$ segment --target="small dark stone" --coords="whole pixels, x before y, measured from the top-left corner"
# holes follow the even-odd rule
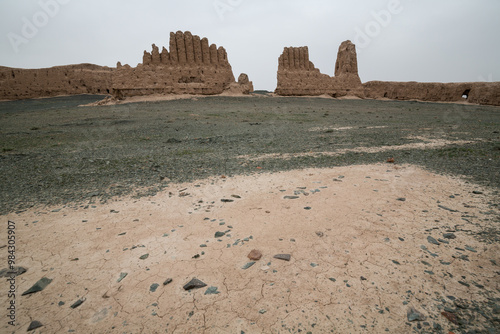
[[[122,272],[119,277],[117,281],[119,284],[128,274],[129,273],[124,273]]]
[[[253,266],[256,262],[252,261],[253,262],[249,262],[242,267],[243,270],[246,270]]]
[[[230,196],[237,199],[241,199],[241,196],[237,195],[232,195]]]
[[[221,292],[219,292],[217,287],[209,287],[204,294],[205,295],[211,295],[218,294]]]
[[[27,271],[27,269],[22,267],[14,267],[13,269],[5,268],[1,270],[0,271],[0,278],[5,277],[9,277],[13,275],[15,276],[19,276],[23,274]]]
[[[83,304],[83,302],[87,299],[83,298],[81,298],[78,300],[70,306],[73,310],[74,309],[78,307]]]
[[[30,288],[24,292],[23,291],[22,296],[41,291],[45,289],[52,281],[52,279],[49,279],[45,277],[44,277],[38,281]]]
[[[452,233],[446,233],[442,235],[444,236],[443,237],[446,239],[456,239],[456,235]]]
[[[274,256],[274,258],[286,261],[290,261],[291,257],[291,255],[289,254],[278,254]]]
[[[149,256],[149,254],[145,254],[139,257],[141,258],[138,259],[144,260],[148,258]]]
[[[469,246],[466,246],[465,249],[472,252],[477,253],[477,252],[478,251],[473,248]]]
[[[196,259],[200,258],[200,254],[197,254],[195,255],[191,258]]]
[[[362,276],[360,277],[361,281],[365,281],[368,280],[364,277]]]
[[[435,245],[440,245],[440,244],[437,240],[430,236],[428,236],[427,239],[428,242]]]
[[[481,195],[484,193],[480,191],[474,191],[472,193],[477,195]]]
[[[400,237],[398,237],[399,240],[403,242],[405,241],[405,239]]]
[[[169,278],[163,282],[164,287],[165,286],[171,283],[172,283],[173,279],[171,278]]]
[[[396,200],[404,202],[406,201],[406,198],[399,198]]]
[[[301,197],[297,196],[285,196],[284,199],[288,199],[292,200],[294,199],[298,199]]]
[[[32,331],[43,326],[44,325],[40,322],[35,320],[36,321],[32,321],[29,326],[27,330],[28,332],[31,331]]]
[[[156,292],[156,291],[159,286],[159,284],[155,283],[151,285],[150,288],[150,292],[154,292],[152,293]]]
[[[221,202],[226,203],[230,203],[235,201],[231,199],[230,199],[221,199]]]
[[[183,289],[187,291],[200,288],[207,286],[205,283],[200,280],[196,278],[193,278],[192,280],[183,286]]]
[[[419,312],[414,308],[412,307],[408,309],[407,313],[407,317],[409,322],[417,321],[421,321],[425,320],[425,317]]]
[[[458,281],[458,283],[467,287],[470,287],[470,284],[467,283],[462,281]]]
[[[392,260],[393,263],[397,265],[400,265],[400,262],[396,261],[397,260]]]
[[[454,210],[449,208],[442,205],[438,205],[439,208],[452,212],[458,212],[458,210]]]
[[[224,236],[225,234],[225,232],[216,232],[214,236],[216,238],[220,238]]]
[[[304,207],[305,210],[310,210],[313,208],[309,207]]]

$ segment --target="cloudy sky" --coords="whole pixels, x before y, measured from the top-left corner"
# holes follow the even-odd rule
[[[226,48],[236,78],[242,72],[247,73],[257,89],[275,90],[278,58],[285,46],[308,46],[311,60],[322,73],[333,75],[337,51],[341,42],[349,39],[357,45],[360,76],[363,82],[372,80],[437,82],[500,81],[500,0],[494,0],[216,0],[4,0],[0,1],[0,66],[24,68],[36,68],[79,63],[91,63],[108,66],[116,66],[117,61],[135,66],[142,61],[143,50],[151,51],[151,43],[169,47],[169,32],[180,30],[208,38],[210,42]]]

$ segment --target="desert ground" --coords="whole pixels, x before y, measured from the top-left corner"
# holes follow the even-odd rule
[[[500,333],[500,208],[500,108],[483,106],[389,101],[270,97],[264,94],[250,97],[213,97],[82,107],[103,97],[79,96],[0,103],[0,200],[1,206],[0,257],[2,273],[0,301],[3,311],[1,333],[69,333]],[[9,325],[9,304],[15,300],[15,326]],[[8,258],[15,255],[15,274],[9,273]],[[8,236],[15,234],[15,251],[8,247]],[[8,296],[13,283],[16,298]],[[7,226],[16,226],[13,234]]]

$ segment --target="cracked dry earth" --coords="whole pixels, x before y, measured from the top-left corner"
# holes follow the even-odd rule
[[[17,325],[13,328],[3,322],[1,331],[25,333],[32,320],[43,324],[31,333],[279,333],[441,333],[498,332],[500,257],[498,239],[498,202],[492,190],[454,178],[433,174],[417,167],[378,164],[327,169],[312,169],[202,180],[191,184],[171,185],[167,191],[150,198],[122,198],[110,203],[36,209],[3,217],[16,223],[17,263],[28,271],[17,277]],[[20,295],[43,277],[53,280],[43,291],[24,296]],[[194,277],[208,286],[187,291],[182,287]],[[262,258],[252,265],[247,255],[255,249],[263,253]],[[274,258],[275,254],[291,254],[290,262]],[[6,281],[1,279],[1,291],[9,290]],[[7,305],[7,295],[1,294],[1,305]],[[70,307],[78,300],[84,301],[77,308]],[[6,252],[2,252],[1,261],[6,264]],[[6,231],[2,230],[1,240],[6,240]]]

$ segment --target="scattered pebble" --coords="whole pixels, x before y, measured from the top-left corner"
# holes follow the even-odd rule
[[[168,284],[172,283],[173,279],[171,278],[167,278],[169,279],[166,279],[163,283],[164,286],[168,285]]]
[[[256,262],[252,261],[253,262],[249,262],[242,267],[241,269],[246,270],[253,266]]]
[[[32,321],[29,326],[27,330],[28,332],[31,331],[32,331],[43,326],[43,324],[39,321],[35,321],[37,320],[33,321]]]
[[[205,295],[211,295],[218,294],[221,292],[219,292],[217,287],[209,287],[204,294]]]
[[[428,242],[432,244],[437,245],[439,246],[440,244],[437,240],[430,236],[428,236],[427,239]]]
[[[425,320],[425,317],[419,312],[414,308],[412,307],[408,309],[407,313],[407,317],[409,322],[417,321],[421,321]]]
[[[183,288],[184,290],[189,291],[189,290],[201,288],[207,286],[205,283],[200,280],[196,278],[193,278],[193,279],[184,285]]]
[[[23,274],[27,271],[27,269],[23,267],[13,267],[12,269],[6,268],[0,270],[0,278],[5,277],[9,277],[13,275],[15,276],[19,276]]]
[[[23,291],[22,296],[34,293],[39,292],[45,289],[52,281],[53,280],[45,277],[44,277],[38,281],[30,288],[24,292]]]
[[[153,283],[150,287],[150,292],[154,292],[152,293],[156,292],[156,291],[159,286],[159,284],[155,283]]]
[[[278,254],[274,256],[274,258],[286,261],[290,261],[291,259],[291,255],[289,254]]]
[[[145,254],[141,256],[140,255],[139,259],[144,260],[148,258],[149,256],[149,254]]]
[[[83,302],[87,299],[83,298],[78,299],[75,303],[74,303],[70,306],[73,310],[74,309],[78,307],[83,304]]]
[[[250,253],[249,253],[247,257],[251,260],[256,261],[260,260],[263,254],[258,250],[253,249]]]
[[[288,199],[292,200],[294,199],[298,199],[301,197],[297,196],[285,196],[284,199]]]
[[[452,233],[446,233],[442,235],[444,236],[443,237],[446,239],[456,239],[456,235]]]
[[[216,232],[214,236],[215,238],[219,238],[224,236],[226,233],[224,232]]]
[[[127,273],[121,273],[119,279],[116,281],[119,283],[129,274]]]

